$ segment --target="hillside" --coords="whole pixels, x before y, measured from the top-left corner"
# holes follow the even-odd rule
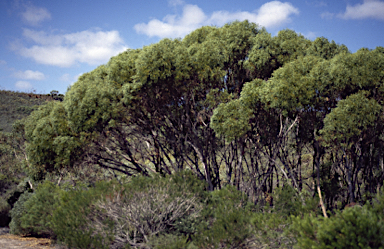
[[[55,99],[49,94],[46,95],[31,93],[16,92],[10,91],[0,90],[0,131],[7,132],[11,132],[12,128],[12,124],[17,120],[21,119],[27,116],[40,105],[44,105],[47,101]]]

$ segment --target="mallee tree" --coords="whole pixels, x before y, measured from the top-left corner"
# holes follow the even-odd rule
[[[300,193],[304,190],[314,192],[317,186],[327,190],[327,182],[321,179],[342,176],[337,181],[340,186],[349,186],[344,194],[325,193],[329,206],[337,200],[346,203],[376,191],[372,184],[381,185],[383,180],[383,94],[384,48],[372,50],[363,49],[351,54],[346,47],[322,37],[311,41],[291,30],[281,30],[275,38],[252,22],[232,22],[222,27],[203,27],[194,31],[182,39],[164,39],[157,43],[135,50],[130,49],[112,58],[109,62],[82,76],[68,91],[63,102],[54,102],[33,113],[27,122],[26,129],[30,167],[36,178],[42,178],[45,172],[53,172],[83,164],[106,168],[129,176],[139,174],[150,176],[154,174],[166,175],[187,169],[206,181],[210,190],[219,189],[226,184],[230,184],[247,193],[255,202],[261,201],[277,187],[288,184]]]

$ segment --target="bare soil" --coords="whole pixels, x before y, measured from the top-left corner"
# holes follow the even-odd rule
[[[0,228],[0,248],[3,249],[58,249],[64,249],[66,248],[58,245],[54,245],[52,240],[45,238],[24,237],[15,235],[9,234],[9,228]]]

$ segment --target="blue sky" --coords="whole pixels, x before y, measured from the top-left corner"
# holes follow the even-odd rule
[[[352,53],[363,47],[371,49],[384,45],[384,0],[325,0],[267,1],[245,0],[241,1],[225,0],[159,0],[155,1],[145,0],[136,1],[120,0],[107,1],[103,0],[38,0],[34,1],[20,0],[1,0],[0,8],[0,90],[33,91],[37,93],[48,93],[52,90],[57,90],[61,93],[65,93],[68,87],[75,82],[78,76],[108,62],[109,58],[118,54],[128,48],[139,48],[156,42],[165,37],[173,38],[182,37],[201,26],[210,25],[220,26],[231,21],[247,19],[264,27],[275,36],[279,30],[288,28],[302,34],[311,40],[322,36],[339,44],[345,44]]]

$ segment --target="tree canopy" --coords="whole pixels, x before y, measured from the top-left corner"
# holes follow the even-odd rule
[[[231,184],[258,200],[262,200],[263,195],[282,183],[291,184],[299,193],[303,188],[305,180],[314,176],[304,171],[312,167],[319,177],[325,165],[332,165],[327,177],[333,177],[340,174],[349,187],[346,200],[354,196],[363,196],[365,191],[373,191],[370,182],[383,182],[383,134],[384,48],[379,47],[374,50],[362,49],[352,54],[347,47],[321,37],[312,41],[291,30],[282,30],[275,37],[253,23],[246,21],[229,23],[221,27],[201,27],[181,39],[164,39],[157,43],[138,49],[130,49],[114,57],[107,63],[83,75],[68,89],[63,102],[54,102],[42,107],[31,115],[26,124],[27,148],[30,166],[36,177],[42,177],[43,173],[72,167],[84,163],[102,167],[127,175],[172,174],[181,170],[187,169],[206,181],[210,190],[219,189],[225,184]],[[341,197],[327,193],[330,203]],[[318,176],[317,185],[323,184]]]

